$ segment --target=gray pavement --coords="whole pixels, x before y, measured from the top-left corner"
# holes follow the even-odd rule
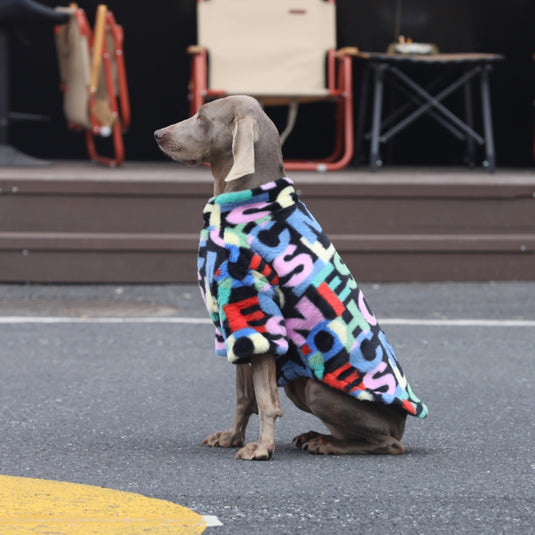
[[[276,449],[273,461],[255,463],[233,460],[234,451],[199,447],[202,438],[230,424],[234,402],[232,365],[213,355],[212,327],[205,323],[174,323],[164,318],[206,318],[196,287],[187,285],[151,286],[58,286],[0,285],[0,474],[71,481],[130,491],[179,503],[205,515],[216,515],[224,525],[207,529],[206,533],[222,534],[365,533],[427,534],[434,533],[534,533],[534,459],[535,283],[495,283],[363,284],[369,302],[379,319],[390,319],[385,328],[414,390],[429,405],[430,415],[424,422],[409,417],[404,441],[408,453],[399,457],[318,457],[298,451],[290,443],[294,435],[310,429],[323,430],[314,418],[299,411],[280,393],[284,416],[277,424]],[[522,320],[511,326],[496,323],[408,325],[395,321],[400,318],[447,320],[455,319]],[[49,316],[87,318],[87,322],[43,324],[30,319]],[[93,323],[90,318],[159,318],[161,322]],[[254,418],[247,437],[254,438],[258,428]],[[26,316],[29,321],[1,319]]]

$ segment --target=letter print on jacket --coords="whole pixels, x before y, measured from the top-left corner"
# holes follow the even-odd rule
[[[233,363],[247,363],[254,354],[273,353],[277,358],[277,380],[280,387],[299,377],[314,378],[357,399],[397,405],[412,415],[422,418],[427,415],[427,408],[412,391],[394,353],[355,280],[318,223],[299,200],[292,181],[286,177],[254,189],[222,194],[209,200],[204,210],[204,228],[201,233],[198,263],[199,282],[204,301],[215,327],[216,353],[227,357]]]

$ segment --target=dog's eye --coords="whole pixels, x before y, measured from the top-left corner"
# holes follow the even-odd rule
[[[204,121],[205,119],[204,115],[203,115],[199,113],[197,115],[197,119],[201,121]]]

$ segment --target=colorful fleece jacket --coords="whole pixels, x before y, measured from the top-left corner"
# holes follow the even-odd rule
[[[204,210],[204,228],[201,233],[198,262],[199,282],[208,311],[216,329],[216,353],[227,357],[233,363],[247,363],[253,355],[269,352],[277,356],[277,382],[281,386],[299,377],[315,378],[360,400],[376,401],[399,406],[410,414],[423,418],[427,415],[427,408],[413,393],[391,347],[356,282],[318,223],[299,200],[291,180],[286,177],[254,189],[222,194],[210,199]]]

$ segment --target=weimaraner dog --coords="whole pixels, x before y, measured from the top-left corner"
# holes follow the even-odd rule
[[[424,417],[428,410],[412,392],[391,348],[356,283],[315,220],[298,199],[291,181],[285,175],[278,131],[255,99],[245,96],[231,96],[205,104],[189,119],[156,131],[154,135],[161,150],[173,159],[190,164],[208,162],[215,180],[214,195],[204,210],[205,225],[199,251],[199,274],[202,294],[216,329],[216,351],[236,364],[236,411],[230,430],[212,433],[202,443],[214,447],[241,447],[235,457],[250,460],[270,459],[274,451],[274,421],[282,415],[276,386],[284,386],[285,392],[297,407],[318,417],[330,431],[330,436],[311,431],[297,436],[293,441],[300,449],[319,454],[400,454],[405,450],[401,442],[407,414]],[[253,412],[259,414],[260,432],[258,440],[244,445],[246,427]],[[297,245],[288,242],[292,236]]]

